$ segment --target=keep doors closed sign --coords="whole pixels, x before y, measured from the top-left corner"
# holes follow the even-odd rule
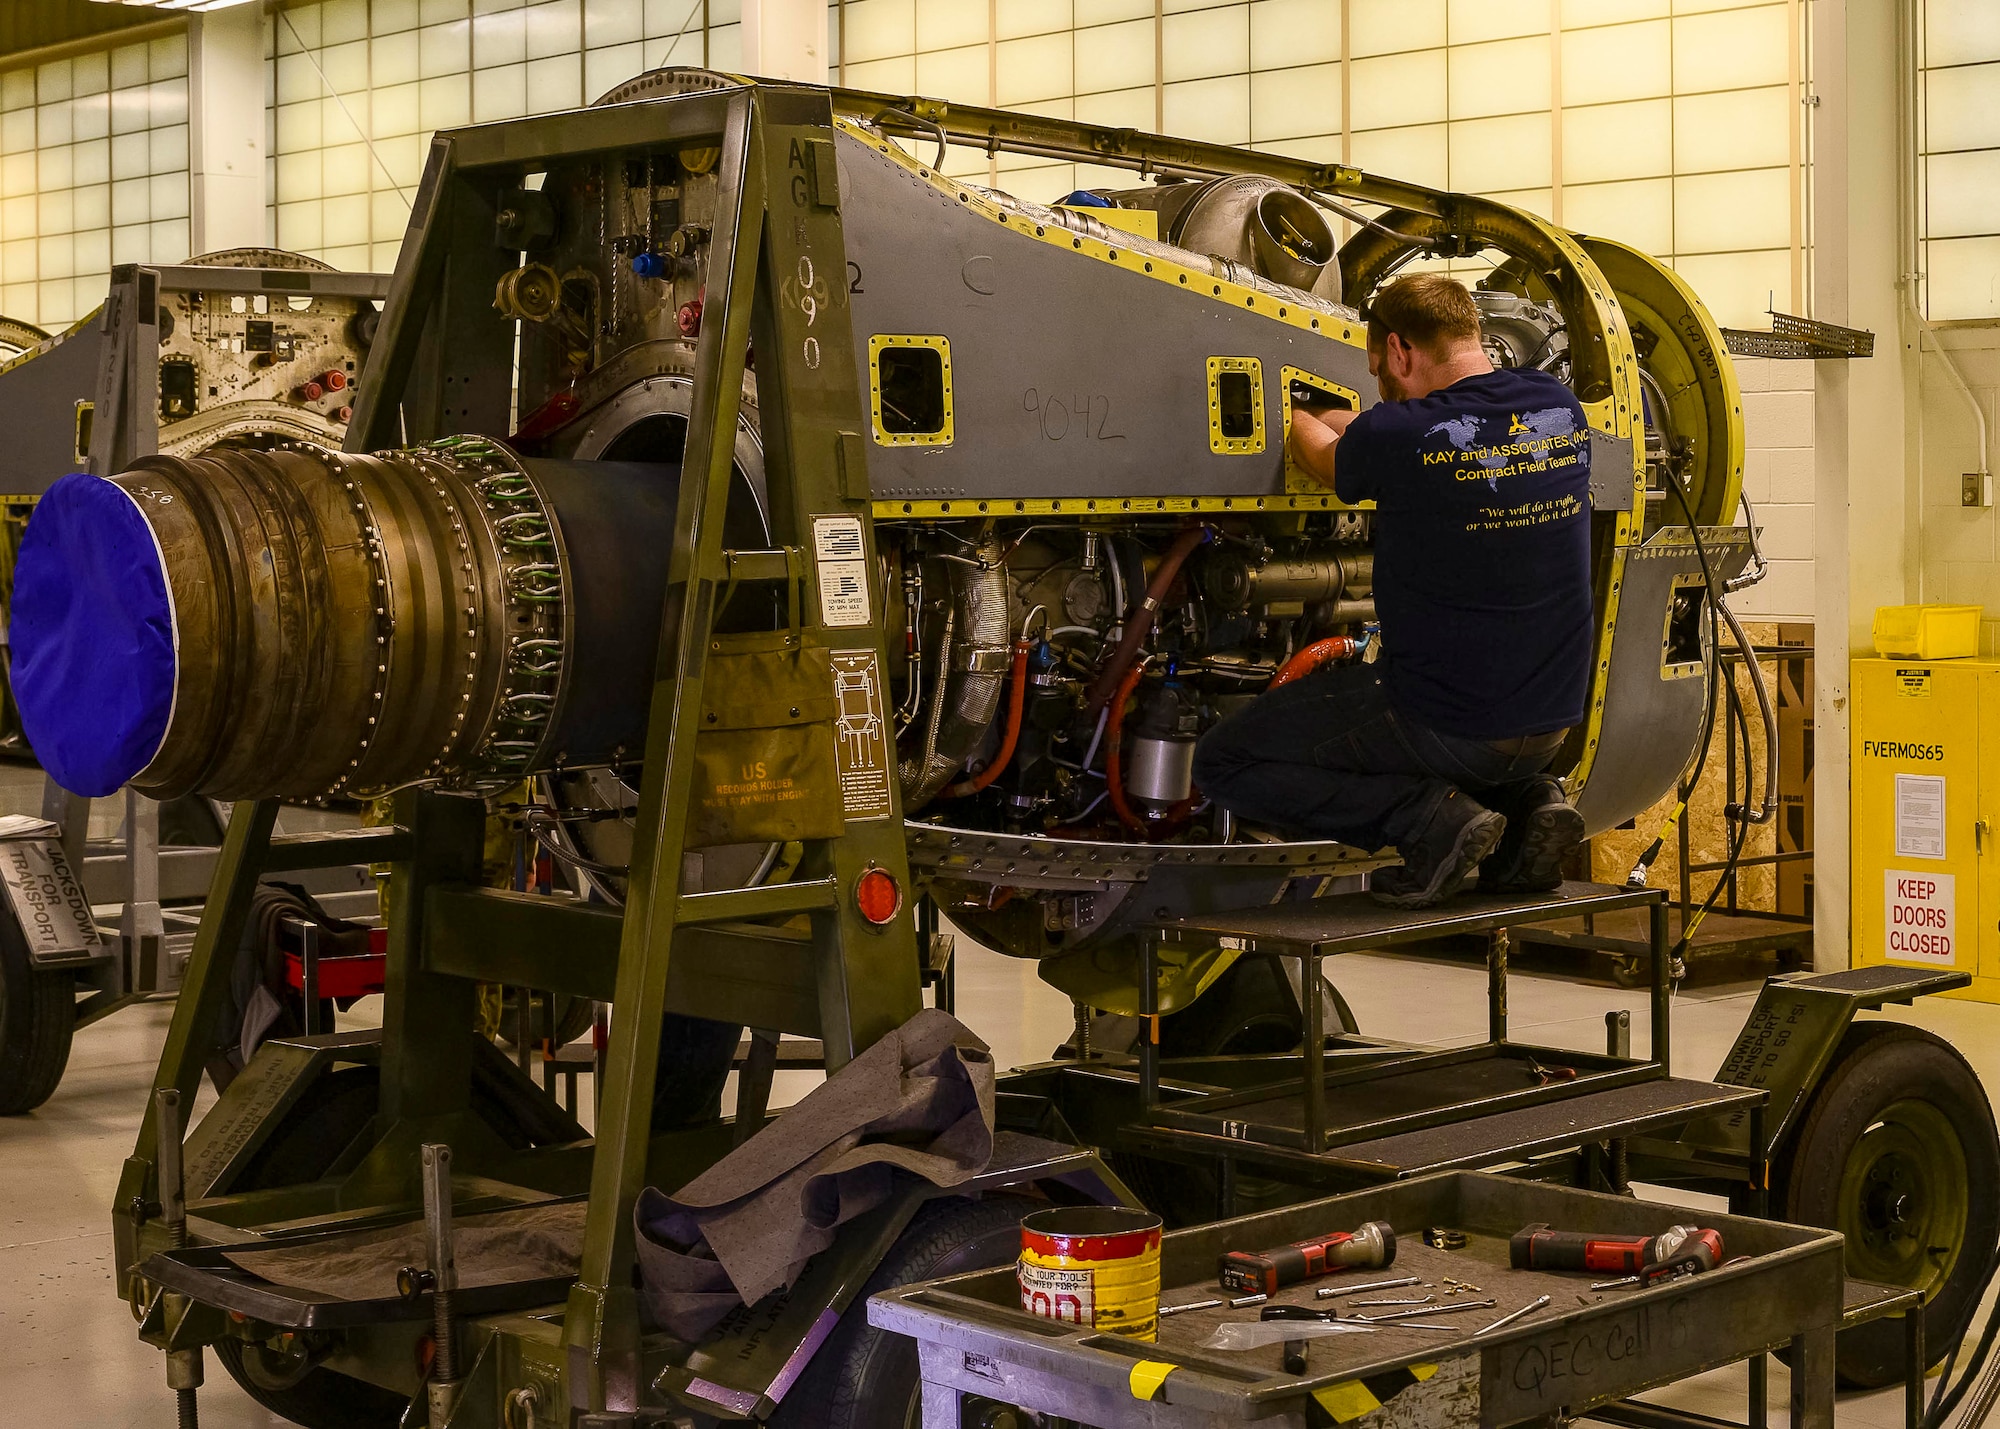
[[[1889,961],[1951,966],[1955,959],[1955,876],[1928,872],[1920,873],[1890,869],[1885,871],[1885,954]]]

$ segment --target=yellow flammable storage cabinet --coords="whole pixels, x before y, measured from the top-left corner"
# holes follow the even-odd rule
[[[1930,660],[1884,657],[1853,660],[1852,785],[1853,962],[1858,965],[1885,963],[1955,969],[1973,975],[1965,996],[2000,1003],[2000,848],[1995,842],[1996,810],[2000,810],[2000,664],[1968,659]]]

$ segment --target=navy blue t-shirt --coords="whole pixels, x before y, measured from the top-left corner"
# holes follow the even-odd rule
[[[1584,715],[1592,642],[1588,427],[1580,403],[1558,379],[1536,370],[1502,369],[1466,378],[1416,401],[1381,403],[1357,416],[1335,448],[1335,492],[1343,502],[1376,501],[1374,589],[1383,638],[1387,691],[1396,712],[1442,733],[1491,741],[1576,726]]]

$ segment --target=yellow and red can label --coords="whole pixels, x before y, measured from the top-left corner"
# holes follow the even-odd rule
[[[1160,1279],[1161,1218],[1144,1211],[1118,1207],[1065,1207],[1035,1213],[1022,1221],[1022,1249],[1017,1269],[1024,1312],[1151,1342],[1156,1337]]]

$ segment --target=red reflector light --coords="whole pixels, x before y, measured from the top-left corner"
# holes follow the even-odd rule
[[[892,875],[880,868],[870,868],[862,874],[855,886],[855,901],[857,909],[865,920],[876,926],[885,925],[895,918],[902,906],[902,890]]]

